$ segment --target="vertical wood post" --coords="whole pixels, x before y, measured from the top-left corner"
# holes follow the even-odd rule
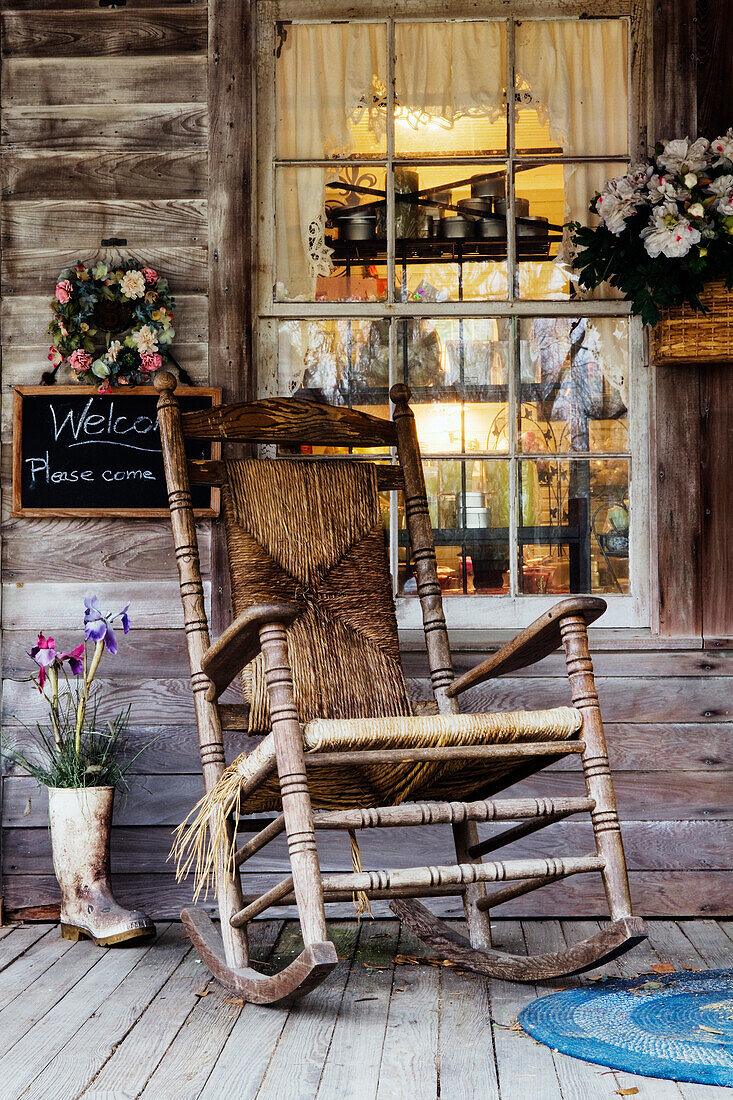
[[[212,683],[200,667],[210,643],[201,576],[198,546],[186,460],[179,404],[175,396],[176,378],[168,372],[160,372],[154,380],[160,395],[157,406],[182,603],[204,783],[207,793],[217,784],[225,768],[225,754],[217,704],[208,701],[206,695]],[[248,956],[246,931],[230,927],[230,918],[244,906],[239,871],[230,874],[222,872],[217,877],[217,898],[220,912],[222,936],[227,963],[234,968],[247,966]],[[227,846],[231,843],[231,826],[227,825]],[[219,822],[212,820],[210,828],[215,831]]]
[[[454,678],[450,646],[437,570],[436,556],[419,445],[414,416],[409,406],[410,390],[405,384],[396,384],[389,392],[394,405],[393,416],[397,438],[397,450],[404,477],[404,497],[406,520],[416,575],[417,591],[421,606],[432,687],[440,713],[453,714],[460,712],[458,699],[446,696],[445,691]],[[476,904],[479,899],[486,900],[486,889],[483,883],[467,885],[463,898],[465,916],[472,946],[480,950],[491,947],[490,917],[488,911],[479,910]],[[481,857],[470,857],[468,849],[480,842],[476,822],[465,821],[452,826],[458,863],[481,863]]]
[[[295,896],[305,945],[325,942],[327,938],[322,880],[318,856],[300,724],[295,702],[285,627],[279,622],[260,627],[260,640],[264,659],[265,677],[276,756]]]
[[[600,708],[588,646],[587,625],[582,615],[570,615],[562,618],[560,626],[573,703],[583,714],[582,738],[585,743],[582,760],[588,796],[595,800],[595,807],[591,812],[597,853],[605,862],[603,878],[612,920],[631,915],[631,901],[622,840]]]

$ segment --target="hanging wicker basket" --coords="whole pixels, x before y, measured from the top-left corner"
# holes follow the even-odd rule
[[[700,297],[706,312],[696,311],[686,304],[661,311],[660,321],[651,329],[650,342],[651,362],[660,365],[692,364],[710,362],[733,362],[733,290],[729,290],[723,281],[714,281],[707,284]]]

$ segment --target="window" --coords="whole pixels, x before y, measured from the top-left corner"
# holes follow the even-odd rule
[[[517,626],[567,592],[603,594],[610,602],[606,625],[648,625],[647,394],[640,327],[609,287],[583,295],[569,277],[567,221],[588,221],[588,201],[608,177],[624,171],[631,155],[630,28],[627,18],[557,19],[379,17],[376,3],[349,21],[333,21],[295,2],[258,5],[260,45],[257,96],[257,353],[259,394],[312,396],[388,416],[390,384],[405,380],[412,391],[449,625]],[[395,501],[386,516],[400,620],[405,627],[419,623],[404,515]]]

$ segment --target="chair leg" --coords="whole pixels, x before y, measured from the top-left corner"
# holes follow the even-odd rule
[[[486,950],[492,947],[490,916],[488,911],[477,907],[478,900],[486,898],[486,888],[484,883],[477,883],[467,886],[463,895],[464,912],[471,945],[476,950]],[[457,860],[459,864],[482,862],[481,857],[472,857],[469,853],[469,849],[480,841],[476,821],[465,821],[452,825]]]
[[[172,528],[175,546],[180,588],[204,783],[207,793],[215,786],[225,769],[225,755],[218,706],[206,699],[211,683],[201,669],[202,661],[210,643],[193,508],[179,405],[175,397],[176,379],[169,372],[160,372],[155,381],[159,393],[158,410]],[[239,872],[219,876],[217,892],[223,944],[227,963],[234,967],[246,966],[248,961],[247,930],[232,928],[228,921],[243,905]],[[211,828],[216,832],[219,822],[211,820]]]
[[[585,743],[582,761],[588,796],[595,800],[595,807],[591,812],[597,854],[606,861],[603,878],[612,922],[631,915],[631,902],[626,864],[599,702],[588,645],[587,625],[582,615],[564,617],[560,625],[573,703],[583,714],[582,736]]]
[[[301,730],[295,703],[285,628],[281,623],[264,625],[259,631],[263,655],[272,729],[274,738],[281,794],[295,894],[305,946],[323,943],[327,941],[323,890],[306,769]]]

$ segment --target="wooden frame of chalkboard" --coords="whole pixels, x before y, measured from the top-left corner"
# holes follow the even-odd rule
[[[157,435],[157,391],[151,386],[117,390],[104,396],[94,388],[79,385],[15,387],[13,414],[13,516],[40,518],[87,517],[152,518],[169,516],[161,446],[145,446],[152,432]],[[183,411],[222,404],[222,388],[179,387],[175,393]],[[220,489],[203,486],[192,486],[196,517],[215,517],[219,515]],[[191,458],[221,458],[221,443],[214,442],[187,443]],[[70,449],[78,447],[83,462],[68,463]],[[86,492],[91,503],[68,503]],[[117,489],[118,501],[114,507],[105,502]],[[147,496],[161,499],[154,505],[140,504]],[[40,413],[45,409],[49,417],[31,418],[29,412]],[[140,398],[151,405],[141,412]]]

